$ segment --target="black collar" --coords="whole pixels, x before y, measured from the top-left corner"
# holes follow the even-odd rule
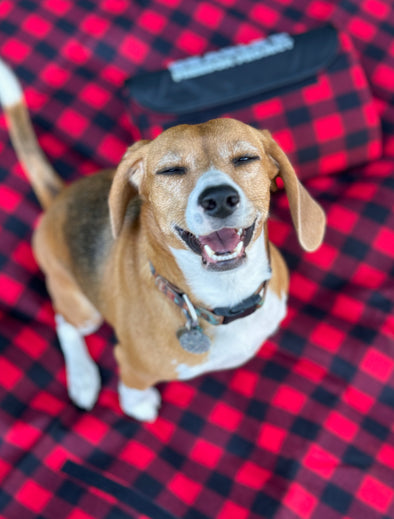
[[[252,314],[259,308],[263,306],[266,295],[268,280],[263,281],[258,288],[253,294],[236,305],[232,307],[218,307],[213,309],[209,309],[196,305],[192,304],[187,295],[165,278],[157,273],[152,264],[150,264],[151,271],[158,289],[183,310],[190,322],[196,322],[197,318],[201,317],[209,323],[215,325],[227,324],[237,319],[245,317]]]

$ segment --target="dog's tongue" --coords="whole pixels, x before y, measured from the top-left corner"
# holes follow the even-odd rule
[[[236,229],[225,228],[205,236],[200,236],[199,239],[202,245],[207,245],[216,253],[221,253],[232,252],[236,247],[240,241],[240,237],[238,234]]]

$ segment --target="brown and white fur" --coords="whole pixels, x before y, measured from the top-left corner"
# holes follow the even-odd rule
[[[275,177],[282,178],[289,201],[291,214],[300,243],[305,250],[313,251],[321,244],[325,227],[325,213],[302,186],[286,156],[267,130],[260,131],[233,119],[219,119],[196,125],[182,125],[168,129],[154,140],[137,142],[129,148],[115,171],[104,171],[84,178],[66,187],[47,161],[37,143],[27,111],[21,88],[14,74],[4,63],[0,63],[0,99],[6,115],[13,144],[45,212],[33,236],[34,255],[46,276],[47,286],[55,308],[57,332],[66,363],[68,390],[71,399],[82,408],[91,409],[96,401],[100,387],[99,373],[85,345],[83,336],[97,329],[104,319],[114,327],[118,341],[115,352],[119,368],[119,395],[121,407],[128,416],[152,422],[156,417],[160,403],[159,393],[154,387],[157,382],[189,378],[210,371],[236,367],[250,359],[277,328],[285,314],[288,289],[288,271],[278,250],[268,241],[267,228],[271,190],[275,188]],[[215,326],[200,319],[200,326],[211,341],[209,352],[201,354],[189,353],[181,348],[175,332],[185,324],[185,317],[181,310],[156,287],[150,268],[150,262],[160,275],[179,287],[193,303],[209,308],[234,306],[249,297],[264,280],[269,280],[264,305],[252,314],[227,324]],[[243,243],[245,230],[254,226],[249,244]],[[227,197],[215,198],[217,190],[229,193]],[[190,237],[198,249],[190,246]]]

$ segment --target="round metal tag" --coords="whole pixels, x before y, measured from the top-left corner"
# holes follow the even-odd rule
[[[204,333],[200,327],[194,327],[189,329],[185,327],[181,328],[177,331],[177,336],[180,343],[183,349],[189,353],[198,354],[206,353],[209,349],[210,345],[210,340],[208,336],[204,334]]]

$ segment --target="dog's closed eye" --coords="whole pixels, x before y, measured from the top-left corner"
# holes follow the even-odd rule
[[[183,175],[186,173],[187,169],[186,167],[180,166],[173,166],[169,167],[166,167],[157,171],[156,174],[159,175]]]
[[[260,160],[260,157],[256,155],[242,155],[232,159],[232,162],[234,166],[238,167],[250,162],[258,160]]]

